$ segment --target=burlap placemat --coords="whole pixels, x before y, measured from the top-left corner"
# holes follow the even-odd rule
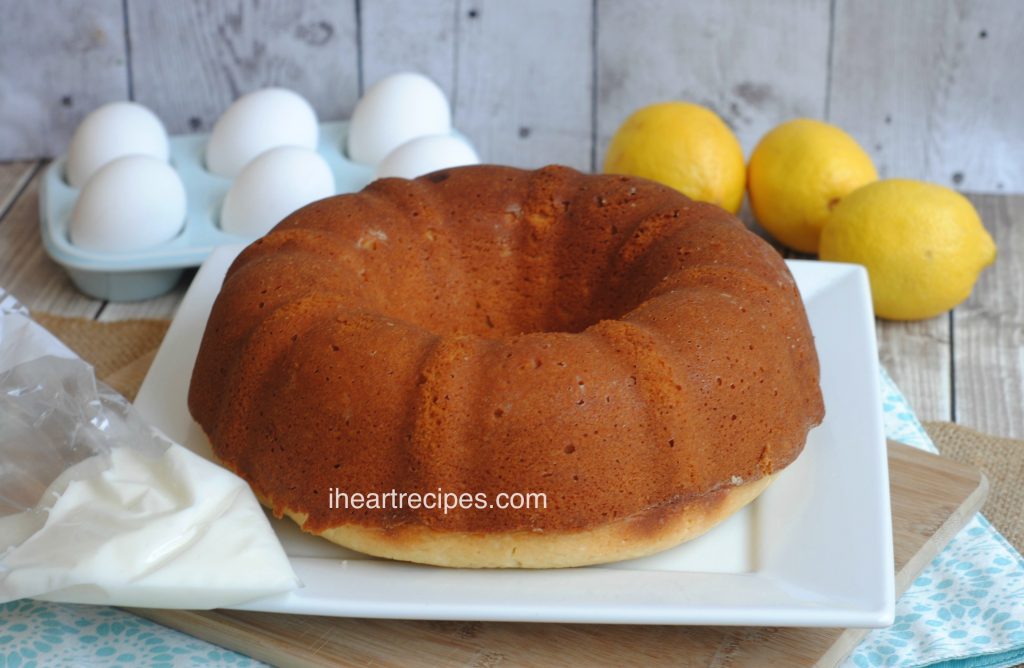
[[[982,512],[1018,551],[1024,552],[1024,441],[988,435],[963,426],[947,422],[925,422],[924,427],[943,455],[982,470],[990,481],[990,491]]]
[[[169,325],[166,320],[132,320],[106,323],[77,318],[69,318],[34,312],[33,317],[84,359],[94,365],[97,376],[130,399],[134,398]],[[998,530],[1019,550],[1024,551],[1024,441],[995,437],[950,423],[931,422],[924,425],[942,454],[984,470],[991,483],[991,490],[983,512]]]
[[[87,319],[62,317],[40,312],[33,312],[32,317],[83,359],[94,366],[97,378],[105,382],[130,400],[134,399],[169,325],[169,320],[130,320],[111,322],[99,322]]]

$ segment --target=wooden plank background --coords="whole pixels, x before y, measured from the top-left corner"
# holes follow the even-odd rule
[[[748,154],[765,129],[794,116],[823,117],[842,125],[866,146],[884,175],[922,178],[976,192],[1024,192],[1024,51],[1024,12],[1017,0],[774,0],[518,0],[181,0],[0,0],[0,160],[31,159],[63,153],[77,121],[102,102],[130,97],[154,108],[173,133],[207,130],[235,96],[264,85],[288,85],[309,98],[324,120],[348,117],[363,88],[389,73],[412,68],[432,76],[452,96],[456,124],[477,143],[485,160],[529,166],[555,161],[587,169],[599,165],[610,135],[632,109],[661,99],[684,98],[711,105],[735,128]]]
[[[299,2],[163,2],[151,0],[126,0],[125,29],[128,35],[130,78],[133,99],[154,109],[167,125],[169,132],[208,131],[221,113],[237,96],[254,89],[271,85],[286,86],[305,96],[325,119],[348,117],[359,95],[357,32],[354,0],[303,0]]]
[[[597,133],[601,158],[609,140],[625,117],[640,105],[667,99],[693,100],[714,109],[735,130],[747,156],[762,135],[784,119],[803,116],[825,118],[827,99],[830,3],[802,0],[737,0],[729,2],[679,2],[675,0],[644,0],[637,2],[603,0],[598,3],[597,53],[598,57]]]

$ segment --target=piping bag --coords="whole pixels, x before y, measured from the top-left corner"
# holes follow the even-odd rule
[[[0,603],[29,597],[53,601],[146,607],[204,609],[233,605],[298,588],[300,583],[255,496],[242,479],[171,441],[143,422],[126,399],[96,380],[93,369],[29,317],[27,311],[0,289]]]

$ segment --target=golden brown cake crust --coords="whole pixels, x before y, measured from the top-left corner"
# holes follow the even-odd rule
[[[586,530],[539,532],[533,531],[491,532],[440,531],[421,525],[405,525],[390,529],[354,524],[345,524],[324,530],[319,535],[327,540],[354,550],[378,557],[449,567],[468,568],[554,568],[584,566],[647,556],[699,537],[752,501],[764,491],[778,474],[774,474],[749,482],[724,488],[705,495],[695,502],[685,503],[680,501],[642,511],[635,516],[618,519]],[[302,526],[306,526],[308,515],[284,508],[283,514]],[[274,503],[267,499],[260,499],[265,506],[273,507]]]
[[[801,451],[808,431],[823,418],[817,357],[798,291],[781,257],[729,214],[646,180],[550,167],[531,172],[493,165],[445,170],[413,180],[381,179],[361,192],[316,202],[293,214],[243,252],[230,268],[207,325],[190,386],[189,406],[217,454],[280,513],[300,518],[305,529],[370,551],[371,535],[418,535],[557,536],[596,532],[664,506],[697,507],[716,493],[759,480],[788,465]],[[340,511],[327,504],[331,487],[351,492],[446,491],[478,493],[535,492],[546,494],[548,507],[528,510],[470,509],[445,513],[429,509]],[[386,542],[392,558],[427,560],[406,541]],[[668,530],[635,541],[661,545]],[[599,551],[588,563],[625,557]]]

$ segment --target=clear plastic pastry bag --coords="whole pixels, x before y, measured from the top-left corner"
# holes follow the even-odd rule
[[[238,477],[164,437],[142,421],[129,402],[95,379],[93,369],[27,316],[26,312],[0,290],[0,602],[29,597],[58,601],[151,607],[203,609],[231,605],[291,590],[300,585],[277,538],[248,485]]]

